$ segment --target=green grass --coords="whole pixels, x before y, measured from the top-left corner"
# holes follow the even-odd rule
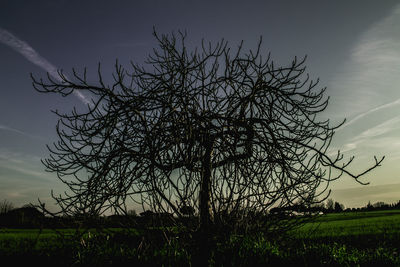
[[[385,234],[387,235],[400,233],[400,210],[392,210],[388,211],[355,212],[332,214],[327,214],[320,217],[314,222],[308,223],[293,231],[292,234],[300,238],[317,238],[328,237],[332,238],[336,237],[351,236],[349,237],[364,235],[380,235]]]
[[[357,212],[321,215],[316,221],[304,225],[288,233],[288,236],[280,240],[268,240],[264,237],[236,236],[222,242],[217,242],[212,249],[212,259],[210,264],[214,266],[263,266],[267,265],[304,266],[400,266],[400,209],[389,211]],[[145,233],[134,230],[130,231],[130,238],[126,238],[123,229],[108,229],[110,233],[100,235],[92,231],[78,238],[73,229],[66,229],[58,230],[67,238],[60,239],[58,234],[52,230],[44,229],[40,232],[36,229],[0,229],[0,256],[15,259],[37,258],[41,261],[58,262],[62,259],[66,266],[73,265],[79,266],[86,265],[113,265],[123,264],[166,266],[181,266],[188,265],[191,260],[190,247],[187,242],[173,237],[167,242],[162,237],[151,241]]]

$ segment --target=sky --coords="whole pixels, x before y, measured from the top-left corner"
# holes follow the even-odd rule
[[[266,54],[270,52],[276,64],[287,65],[295,56],[300,57],[307,55],[307,71],[313,79],[319,78],[321,87],[327,87],[326,95],[330,97],[330,105],[322,115],[336,124],[346,118],[346,123],[337,131],[332,144],[332,153],[340,149],[347,159],[354,154],[355,159],[350,169],[356,172],[364,169],[374,163],[373,156],[386,157],[381,167],[362,178],[362,182],[370,182],[369,186],[361,186],[349,177],[345,177],[331,184],[333,198],[348,207],[364,206],[369,201],[397,202],[400,197],[400,1],[348,0],[327,1],[313,0],[216,1],[164,0],[129,1],[125,0],[0,0],[0,201],[6,199],[17,206],[36,202],[38,198],[52,206],[51,189],[57,194],[63,193],[65,189],[54,173],[47,173],[40,160],[48,155],[46,145],[58,140],[55,130],[57,118],[50,110],[71,110],[74,106],[83,107],[88,100],[87,96],[78,93],[66,98],[55,95],[41,94],[33,89],[30,74],[45,78],[47,71],[53,79],[60,68],[70,74],[72,67],[81,70],[85,67],[95,76],[99,62],[106,80],[110,79],[116,59],[129,69],[129,61],[142,63],[156,44],[152,35],[153,25],[160,34],[186,29],[190,46],[194,47],[202,40],[216,42],[224,38],[234,48],[243,40],[245,49],[255,49],[259,38],[263,37],[263,50]]]

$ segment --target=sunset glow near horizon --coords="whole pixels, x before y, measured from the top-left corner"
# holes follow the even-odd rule
[[[97,63],[101,63],[103,75],[110,81],[116,58],[129,70],[131,61],[142,63],[156,45],[152,32],[154,25],[158,33],[170,33],[181,29],[187,30],[189,49],[199,46],[202,39],[215,43],[224,38],[233,49],[243,40],[245,50],[255,49],[261,35],[263,39],[263,50],[265,54],[269,52],[276,65],[288,65],[296,55],[299,59],[307,54],[307,71],[312,79],[320,78],[319,87],[327,87],[326,96],[330,96],[330,104],[321,119],[330,118],[334,125],[346,118],[346,123],[338,129],[331,147],[332,154],[340,150],[347,157],[356,156],[349,170],[360,171],[374,164],[374,156],[386,158],[381,166],[361,179],[371,184],[363,187],[347,176],[331,184],[333,198],[348,207],[358,207],[379,201],[390,203],[400,201],[400,5],[397,0],[380,2],[371,0],[343,1],[324,1],[310,0],[299,2],[294,0],[276,1],[161,1],[150,0],[140,3],[124,0],[109,1],[45,0],[5,0],[0,3],[0,201],[5,199],[17,206],[36,202],[38,198],[50,206],[54,203],[50,196],[50,189],[57,194],[63,193],[65,189],[54,173],[47,173],[39,160],[49,155],[45,145],[57,141],[55,126],[58,118],[49,110],[70,111],[74,106],[81,107],[89,102],[87,96],[78,92],[66,98],[50,94],[40,94],[33,89],[30,72],[37,78],[46,78],[46,71],[52,78],[57,78],[57,68],[70,75],[72,67],[80,71],[87,67],[90,80],[96,81]]]

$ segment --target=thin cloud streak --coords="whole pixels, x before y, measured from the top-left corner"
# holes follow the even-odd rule
[[[10,131],[24,135],[26,135],[30,136],[30,135],[26,133],[16,129],[3,125],[0,125],[0,130],[3,130]]]
[[[393,132],[395,130],[400,128],[400,116],[393,118],[386,121],[367,130],[358,135],[357,139],[367,139],[383,135],[387,133]]]
[[[394,101],[374,108],[358,115],[344,124],[344,125],[337,130],[337,131],[342,130],[347,127],[353,124],[359,120],[371,114],[381,110],[395,106],[400,104],[400,98]]]
[[[33,135],[19,130],[5,125],[1,125],[0,123],[0,130],[3,130],[12,132],[16,133],[32,138],[36,139],[40,139],[42,140],[44,139],[38,136]]]
[[[0,149],[0,168],[3,173],[9,173],[4,177],[3,181],[14,179],[18,176],[22,179],[34,181],[32,180],[33,176],[35,181],[48,182],[52,180],[50,177],[53,176],[45,172],[41,171],[41,166],[36,164],[40,163],[41,157],[37,155],[27,154],[28,153],[17,152]]]
[[[40,55],[26,42],[21,40],[7,30],[0,28],[0,42],[10,47],[25,57],[27,60],[40,67],[49,73],[50,76],[59,81],[61,81],[57,71],[57,68],[52,64]],[[92,102],[84,96],[81,92],[75,90],[74,93],[84,104],[89,104]]]
[[[381,136],[392,133],[396,130],[400,130],[400,116],[396,117],[388,120],[369,129],[364,131],[352,138],[346,143],[342,145],[340,150],[342,154],[343,153],[351,151],[363,146],[363,147],[367,146],[386,147],[386,150],[398,150],[400,146],[400,142],[398,142],[398,138],[392,136],[384,138]],[[336,154],[337,148],[332,148],[332,152],[329,153],[330,157]],[[380,137],[377,139],[373,138]]]

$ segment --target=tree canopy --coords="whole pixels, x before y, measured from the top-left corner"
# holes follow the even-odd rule
[[[329,98],[325,96],[326,88],[318,88],[318,81],[312,81],[306,73],[305,60],[296,58],[286,66],[276,66],[269,54],[263,58],[261,40],[256,49],[245,52],[242,45],[233,50],[224,39],[214,45],[203,41],[200,47],[190,51],[185,42],[186,33],[162,35],[153,32],[159,46],[147,59],[145,66],[132,63],[130,72],[117,63],[111,84],[106,84],[99,65],[98,82],[90,83],[86,77],[86,70],[81,74],[74,70],[71,80],[60,70],[60,81],[49,77],[46,81],[32,77],[34,86],[39,92],[60,94],[67,97],[77,90],[91,97],[92,101],[84,111],[76,109],[67,114],[56,111],[59,121],[56,128],[60,140],[49,147],[50,156],[43,161],[48,170],[54,172],[71,189],[67,194],[54,197],[64,212],[82,211],[98,214],[110,209],[117,212],[126,211],[126,202],[130,199],[155,212],[172,213],[175,218],[185,217],[187,208],[192,206],[199,219],[197,227],[207,229],[216,224],[234,226],[245,225],[256,216],[265,216],[270,208],[293,206],[296,202],[311,206],[324,200],[328,194],[329,183],[346,174],[361,184],[359,177],[379,166],[383,159],[376,159],[371,167],[360,173],[354,173],[348,169],[353,158],[346,161],[340,152],[333,156],[329,148],[336,129],[343,124],[332,126],[329,120],[321,120],[319,115],[327,108]],[[274,220],[261,220],[261,227],[268,227]]]

